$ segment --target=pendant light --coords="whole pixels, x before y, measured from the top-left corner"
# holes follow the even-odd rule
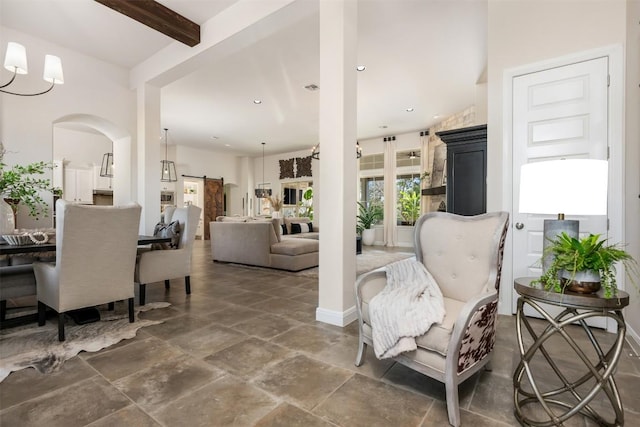
[[[168,129],[164,127],[165,137],[165,159],[161,161],[162,166],[161,171],[161,182],[176,182],[177,178],[175,162],[168,160]]]
[[[112,178],[113,176],[113,154],[112,152],[108,152],[103,155],[103,157],[100,172],[100,176],[103,177],[107,177]]]
[[[262,183],[257,186],[259,187],[255,189],[255,196],[258,198],[266,198],[272,195],[271,189],[268,189],[264,188],[265,182],[264,178],[265,164],[265,142],[262,142]]]

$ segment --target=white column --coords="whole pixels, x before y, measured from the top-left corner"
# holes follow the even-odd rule
[[[143,208],[141,217],[140,232],[147,235],[152,234],[154,226],[160,219],[160,173],[161,169],[160,146],[161,129],[160,116],[160,88],[145,84],[137,88],[137,166],[138,202]]]
[[[319,306],[316,312],[316,320],[342,327],[356,319],[354,291],[356,272],[356,187],[354,183],[356,179],[356,95],[357,83],[356,76],[357,42],[357,0],[352,0],[320,1],[320,97],[319,101],[320,179],[319,204],[322,211],[319,226],[321,230],[319,281]]]

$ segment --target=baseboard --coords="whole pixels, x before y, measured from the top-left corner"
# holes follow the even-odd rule
[[[326,309],[319,307],[316,310],[316,320],[322,322],[337,326],[343,327],[348,325],[357,319],[357,311],[355,305],[343,312],[335,311]]]
[[[634,330],[630,327],[628,323],[627,324],[627,330],[626,335],[628,344],[629,344],[636,356],[640,356],[640,335]]]

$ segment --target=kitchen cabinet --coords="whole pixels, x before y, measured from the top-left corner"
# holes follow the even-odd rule
[[[93,169],[71,168],[65,168],[64,173],[64,185],[63,198],[68,201],[85,204],[93,204]]]

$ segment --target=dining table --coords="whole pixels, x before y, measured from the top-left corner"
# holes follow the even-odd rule
[[[56,244],[55,242],[40,244],[14,245],[9,244],[3,240],[0,244],[0,255],[10,255],[30,253],[56,251]],[[138,235],[138,245],[141,246],[157,243],[166,243],[171,242],[171,237],[165,237],[142,235]]]
[[[56,252],[56,242],[50,242],[39,244],[13,245],[0,238],[0,256],[7,256],[8,259],[13,255],[31,254],[36,255],[39,253]],[[82,308],[84,309],[73,310],[67,313],[78,324],[90,323],[99,320],[100,316],[98,310],[94,307]],[[171,237],[164,237],[144,235],[139,235],[137,243],[139,247],[159,243],[167,243],[171,242]],[[4,329],[1,325],[0,329]],[[6,320],[4,323],[7,324]]]

